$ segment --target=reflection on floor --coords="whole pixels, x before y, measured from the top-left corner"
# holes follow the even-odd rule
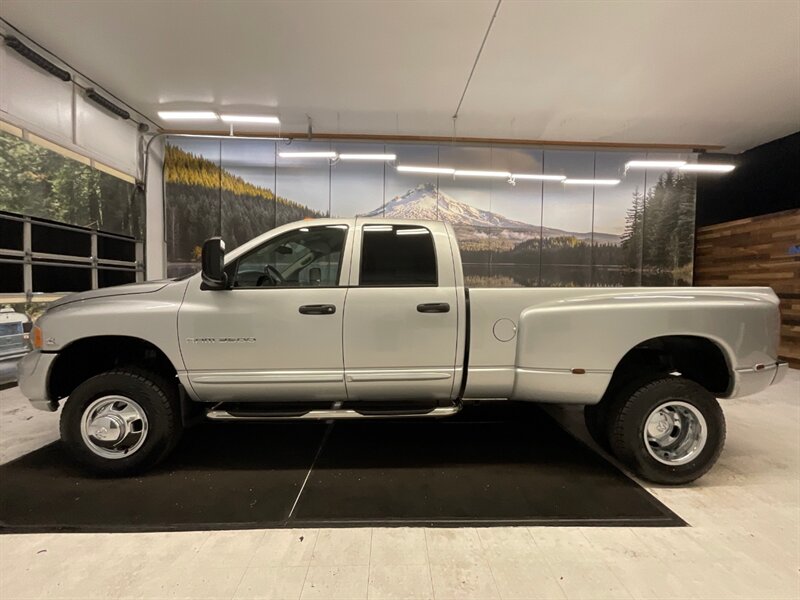
[[[0,598],[314,598],[480,598],[800,598],[800,371],[792,370],[782,384],[756,396],[722,403],[728,423],[728,443],[718,465],[700,482],[681,488],[648,488],[692,526],[681,528],[601,528],[559,527],[302,529],[161,533],[93,534],[17,534],[0,536]],[[7,462],[57,438],[57,416],[30,410],[15,388],[0,391],[0,459]],[[576,435],[583,435],[578,412],[567,410],[554,412]]]

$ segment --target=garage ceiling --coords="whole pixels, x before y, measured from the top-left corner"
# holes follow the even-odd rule
[[[315,132],[452,136],[453,115],[496,5],[496,0],[464,2],[245,2],[229,1],[184,2],[61,0],[2,0],[0,16],[156,122],[158,110],[201,109],[280,114],[283,132],[305,131],[309,114]],[[729,2],[502,2],[456,121],[457,136],[599,142],[671,143],[725,146],[726,151],[739,151],[800,130],[800,2],[733,1]],[[206,123],[181,123],[185,129],[210,129]]]

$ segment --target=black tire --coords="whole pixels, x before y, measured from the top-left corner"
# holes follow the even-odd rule
[[[612,424],[609,415],[615,414],[619,409],[620,404],[627,400],[637,389],[659,377],[657,374],[649,373],[640,375],[622,384],[613,382],[598,404],[584,406],[584,422],[593,440],[605,451],[612,453],[610,441],[612,433]]]
[[[695,480],[710,470],[720,456],[724,445],[726,430],[724,415],[715,397],[698,383],[675,376],[659,378],[638,388],[626,398],[620,397],[610,408],[608,416],[608,426],[610,446],[614,455],[640,477],[655,483],[669,485],[681,485]],[[672,465],[663,463],[652,456],[644,440],[645,425],[650,414],[667,401],[679,401],[694,407],[702,416],[706,424],[706,442],[696,457],[684,464]]]
[[[61,439],[75,459],[91,473],[102,476],[124,476],[140,472],[152,467],[162,460],[172,451],[179,440],[182,428],[176,387],[159,375],[135,368],[122,368],[97,375],[82,383],[73,390],[63,408],[60,421]],[[88,447],[81,433],[81,423],[85,411],[93,401],[104,396],[115,394],[129,398],[137,403],[145,413],[148,425],[147,433],[141,446],[128,456],[112,459],[98,455]]]

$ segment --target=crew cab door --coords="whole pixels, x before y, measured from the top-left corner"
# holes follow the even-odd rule
[[[379,220],[357,224],[350,278],[351,284],[346,300],[344,324],[344,352],[348,398],[353,400],[406,399],[447,399],[452,396],[456,361],[458,320],[458,293],[448,235],[443,229],[435,234],[426,226],[381,224]]]
[[[198,276],[190,281],[178,319],[180,346],[187,372],[185,378],[201,401],[342,400],[346,398],[342,344],[344,305],[347,278],[345,242],[350,230],[347,225],[332,224],[319,226],[294,228],[268,240],[225,266],[231,288],[224,290],[203,290]]]

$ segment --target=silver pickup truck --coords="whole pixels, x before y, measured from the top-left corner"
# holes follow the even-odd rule
[[[717,399],[743,396],[763,389],[782,378],[787,365],[778,361],[779,319],[778,299],[769,288],[546,288],[466,289],[454,229],[442,222],[358,218],[309,220],[279,227],[226,254],[222,240],[214,237],[203,245],[202,273],[176,280],[148,282],[70,295],[52,304],[33,329],[34,350],[20,363],[20,388],[36,407],[53,410],[66,398],[61,417],[61,437],[74,456],[96,474],[120,475],[142,470],[162,460],[175,445],[183,428],[201,418],[216,420],[433,418],[456,414],[466,402],[490,399],[585,405],[586,424],[595,440],[641,477],[667,485],[689,482],[709,470],[724,447],[725,421]]]

